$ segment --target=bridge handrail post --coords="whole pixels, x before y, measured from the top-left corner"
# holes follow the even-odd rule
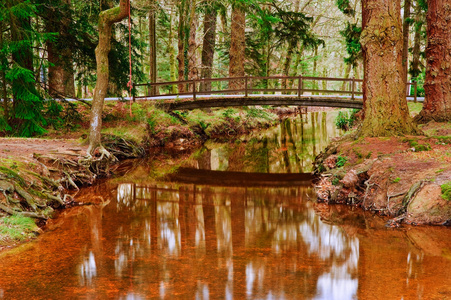
[[[352,94],[351,99],[354,100],[355,98],[355,77],[352,77],[352,86],[351,90]]]
[[[247,99],[248,95],[248,77],[246,74],[245,79],[245,96]]]
[[[195,102],[196,98],[196,80],[192,80],[193,90],[193,99]]]

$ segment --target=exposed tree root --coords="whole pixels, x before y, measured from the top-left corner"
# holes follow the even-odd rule
[[[145,154],[144,149],[135,143],[118,137],[106,136],[103,141],[105,146],[104,152],[100,151],[95,155],[86,157],[67,155],[71,153],[39,155],[34,154],[32,163],[39,171],[30,170],[26,167],[12,169],[5,166],[0,166],[0,203],[0,209],[8,214],[18,214],[24,216],[42,219],[50,218],[55,208],[63,208],[75,200],[66,191],[70,189],[77,190],[82,186],[91,185],[98,176],[106,176],[110,174],[110,166],[117,161],[117,157],[121,159],[139,157]]]

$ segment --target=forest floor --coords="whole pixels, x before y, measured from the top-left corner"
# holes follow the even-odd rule
[[[355,130],[331,143],[316,159],[316,173],[321,174],[315,185],[319,202],[329,203],[344,203],[361,207],[365,210],[369,210],[391,217],[388,225],[396,227],[403,223],[412,224],[451,225],[451,123],[441,123],[431,122],[419,126],[425,135],[419,136],[392,137],[378,138],[354,138]]]

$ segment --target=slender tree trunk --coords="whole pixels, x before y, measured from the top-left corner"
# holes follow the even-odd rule
[[[400,13],[400,0],[362,0],[362,6],[368,18],[361,36],[361,42],[365,60],[365,77],[366,83],[365,90],[367,98],[364,104],[365,116],[360,133],[363,136],[393,136],[405,134],[415,134],[420,133],[410,118],[406,98],[406,87],[404,83],[404,74],[402,64],[402,25]]]
[[[427,33],[428,43],[426,49],[426,75],[424,87],[425,91],[425,102],[417,120],[422,122],[426,122],[431,120],[440,121],[451,121],[451,83],[450,79],[451,73],[451,21],[450,17],[451,13],[451,0],[428,0],[427,23]]]
[[[111,47],[111,40],[112,28],[115,23],[119,22],[128,16],[130,0],[121,0],[119,6],[101,12],[99,18],[99,42],[95,50],[97,67],[97,80],[92,104],[89,141],[88,155],[93,155],[96,149],[99,148],[102,155],[106,154],[107,156],[111,155],[103,148],[101,142],[102,114],[105,96],[108,90],[109,78],[109,61],[108,57]]]
[[[196,37],[196,31],[198,23],[196,12],[196,0],[191,0],[190,7],[190,14],[188,46],[188,51],[187,55],[188,61],[188,80],[195,80],[199,78],[198,70],[198,66],[196,52],[197,48]],[[190,92],[194,88],[191,84],[190,86]]]
[[[2,69],[0,72],[1,79],[2,83],[2,89],[3,107],[4,111],[3,116],[5,121],[7,122],[9,118],[8,101],[7,89],[5,71]],[[3,21],[0,21],[0,49],[3,49],[3,37],[4,25]],[[7,59],[2,52],[1,54],[0,52],[0,64],[2,65],[6,65],[7,63]]]
[[[156,47],[157,49],[156,40],[156,20],[155,16],[156,12],[156,7],[155,2],[152,0],[150,1],[151,7],[149,13],[149,51],[149,79],[151,83],[157,83],[157,64]],[[150,89],[150,95],[154,95],[158,94],[155,86]]]
[[[405,83],[409,82],[408,81],[408,52],[409,42],[410,24],[409,26],[410,18],[411,0],[405,0],[404,5],[403,36],[403,44],[402,61],[405,80]]]
[[[347,79],[349,78],[351,68],[351,64],[345,64],[345,71],[344,78]],[[341,91],[345,91],[347,82],[345,80],[342,85]]]
[[[220,12],[220,18],[221,30],[222,34],[219,37],[219,43],[222,44],[224,43],[224,38],[229,32],[228,33],[227,16],[227,10],[225,9],[221,9]]]
[[[176,62],[175,48],[173,44],[174,38],[174,32],[173,28],[174,24],[174,13],[171,9],[170,18],[170,26],[168,40],[169,38],[169,54],[170,74],[170,80],[173,81],[177,81],[177,77],[176,70],[177,69]],[[172,89],[172,93],[177,93],[177,87],[173,84],[171,88]]]
[[[244,9],[241,4],[235,2],[232,9],[231,32],[231,42],[229,54],[230,61],[229,66],[229,77],[241,77],[245,76],[244,62],[245,60],[245,13]],[[233,90],[236,89],[244,89],[244,80],[231,80],[229,84],[229,88]]]
[[[204,33],[202,53],[202,63],[201,78],[205,78],[208,79],[212,77],[213,69],[214,54],[215,50],[216,30],[217,15],[217,11],[215,7],[213,7],[213,1],[209,1],[209,6],[205,15],[204,20]],[[201,87],[201,90],[206,91],[211,91],[211,82],[204,82]]]
[[[289,76],[290,68],[292,60],[294,50],[298,43],[297,42],[295,43],[289,43],[289,48],[288,46],[286,57],[283,68],[283,75],[285,76]],[[285,89],[287,88],[288,79],[284,79],[282,82],[282,88]]]
[[[410,68],[410,74],[416,81],[416,79],[421,72],[420,66],[421,36],[421,30],[423,26],[422,25],[418,25],[419,20],[420,8],[417,13],[416,19],[416,23],[414,37],[414,42],[412,54],[412,62]]]
[[[188,1],[190,0],[180,0],[178,6],[179,14],[178,37],[178,53],[177,57],[178,65],[178,80],[181,81],[185,80],[185,70],[187,65],[186,60],[187,54],[186,56],[187,49],[186,45],[189,28],[187,27]],[[181,93],[185,92],[185,84],[178,84],[178,92]]]
[[[319,47],[315,46],[314,51],[313,69],[313,75],[311,75],[317,77],[317,64],[318,56],[318,48]],[[318,81],[314,80],[316,81],[313,81],[313,89],[318,89]],[[318,92],[314,92],[311,94],[315,95],[318,95]]]
[[[289,76],[290,72],[291,62],[292,64],[293,55],[294,51],[297,47],[299,43],[297,41],[295,42],[289,42],[286,56],[283,68],[283,75],[285,76]],[[295,0],[293,6],[294,6],[294,10],[296,13],[299,12],[300,6],[300,0]],[[282,85],[283,89],[287,88],[288,82],[287,80],[283,80]]]

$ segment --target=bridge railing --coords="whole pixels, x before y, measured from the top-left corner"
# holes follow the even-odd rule
[[[191,96],[195,101],[199,96],[216,95],[243,95],[247,97],[254,95],[290,95],[300,97],[310,95],[337,95],[350,96],[352,100],[357,96],[363,95],[363,79],[347,78],[315,77],[303,76],[281,76],[255,77],[246,76],[242,77],[215,78],[165,82],[133,84],[139,93],[133,99],[148,98],[159,96]],[[413,86],[414,92],[414,98],[416,102],[417,88],[416,82],[409,82],[407,85],[407,97],[411,94],[411,86]]]

